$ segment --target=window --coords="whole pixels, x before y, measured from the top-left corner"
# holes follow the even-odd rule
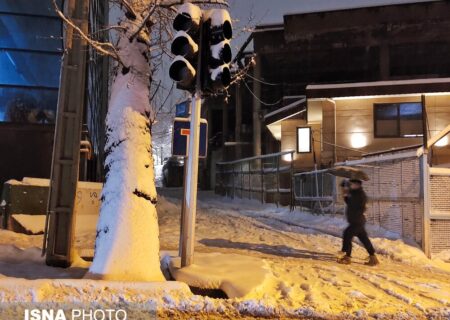
[[[1,0],[0,5],[0,122],[54,123],[57,103],[62,50],[62,22],[55,14],[51,0]],[[62,1],[57,1],[59,5]]]
[[[422,121],[422,107],[421,103],[415,102],[409,103],[378,104],[374,104],[374,122],[375,136],[376,138],[409,137],[415,137],[422,136],[423,132]]]
[[[311,151],[311,128],[309,127],[298,127],[297,130],[297,153],[310,153]]]

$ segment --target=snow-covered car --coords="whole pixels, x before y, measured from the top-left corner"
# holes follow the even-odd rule
[[[172,156],[165,159],[162,171],[163,179],[163,187],[180,187],[183,185],[184,167],[184,157]]]
[[[162,170],[162,181],[164,187],[183,187],[184,171],[184,157],[176,156],[172,156],[164,159],[164,164]],[[204,189],[206,180],[206,172],[205,174],[206,163],[205,159],[199,159],[199,165],[198,184],[199,188]]]

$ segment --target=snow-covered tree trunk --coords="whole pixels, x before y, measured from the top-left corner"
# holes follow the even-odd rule
[[[98,279],[137,281],[160,281],[164,280],[160,267],[159,254],[159,236],[157,212],[155,207],[157,197],[155,185],[151,143],[150,102],[150,65],[147,57],[148,46],[136,37],[130,41],[130,35],[140,22],[136,20],[126,26],[127,32],[121,33],[119,40],[117,51],[125,67],[120,66],[112,84],[107,121],[107,137],[105,166],[107,173],[102,195],[102,204],[97,229],[95,255],[87,277]]]

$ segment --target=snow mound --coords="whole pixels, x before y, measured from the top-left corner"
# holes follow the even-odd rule
[[[0,285],[3,294],[0,295],[0,304],[6,302],[19,301],[24,303],[49,302],[57,303],[60,302],[81,303],[86,302],[102,302],[117,303],[121,300],[137,302],[141,302],[148,301],[148,297],[162,297],[164,296],[183,297],[192,295],[188,286],[184,283],[172,281],[162,282],[118,282],[101,281],[81,279],[48,279],[30,280],[11,278],[0,278]]]
[[[399,239],[394,241],[382,238],[373,238],[372,241],[376,249],[377,253],[387,256],[393,260],[411,265],[420,265],[424,267],[435,267],[443,270],[450,271],[450,264],[443,262],[442,256],[441,259],[428,259],[422,250],[418,247],[406,244],[403,240]]]
[[[12,219],[16,222],[26,231],[31,234],[40,234],[44,233],[46,215],[36,215],[16,214],[12,215]],[[77,215],[76,219],[75,232],[78,236],[80,234],[82,235],[86,233],[95,234],[96,229],[96,225],[98,217],[91,215]]]
[[[44,232],[44,228],[46,216],[44,215],[37,215],[17,214],[13,214],[12,219],[24,229],[25,233],[32,234],[39,234]]]
[[[195,257],[195,263],[185,268],[180,268],[181,261],[179,257],[171,257],[169,267],[172,276],[178,281],[184,282],[191,286],[204,289],[220,289],[226,293],[229,298],[250,298],[254,292],[259,291],[271,277],[271,272],[265,260],[250,256],[246,256],[235,254],[209,253],[197,253]]]

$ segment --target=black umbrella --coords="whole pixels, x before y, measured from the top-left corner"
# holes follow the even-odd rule
[[[369,176],[363,171],[359,169],[347,166],[336,166],[336,167],[329,169],[328,172],[333,175],[350,179],[355,179],[359,180],[368,181],[369,180]]]

